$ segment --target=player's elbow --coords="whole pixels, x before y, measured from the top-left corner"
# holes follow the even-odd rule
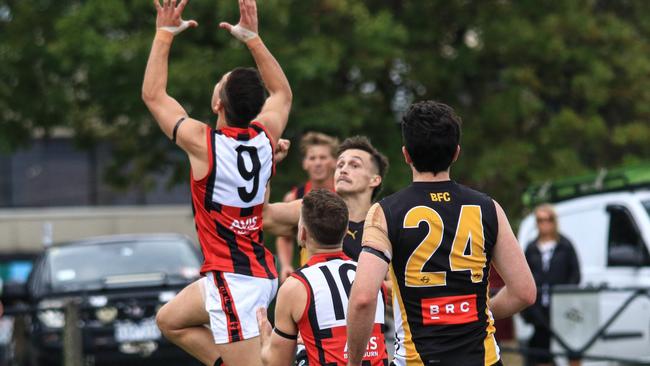
[[[156,95],[150,91],[145,89],[143,89],[141,95],[141,97],[144,103],[148,106],[153,103],[154,103],[156,99]]]
[[[531,282],[526,286],[519,291],[518,292],[517,296],[520,301],[524,307],[528,307],[532,305],[536,302],[537,294],[537,289],[535,283]]]
[[[154,90],[150,88],[143,88],[141,93],[141,97],[146,106],[150,106],[158,102],[164,94],[158,91]]]
[[[262,210],[263,224],[263,229],[264,231],[276,236],[279,236],[278,231],[277,225],[274,219],[274,213],[272,209],[269,204],[265,203]]]
[[[352,295],[350,300],[349,305],[351,311],[365,312],[375,308],[377,299],[377,294],[371,294],[366,291],[361,291]]]

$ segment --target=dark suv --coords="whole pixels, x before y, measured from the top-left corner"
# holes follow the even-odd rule
[[[200,255],[193,243],[183,236],[172,234],[156,234],[100,237],[58,245],[46,249],[36,262],[27,284],[27,297],[31,310],[26,318],[28,343],[26,354],[19,359],[28,359],[32,365],[55,365],[61,363],[63,351],[63,330],[66,323],[66,309],[76,309],[77,326],[81,335],[81,346],[84,364],[162,364],[167,363],[188,365],[197,363],[181,350],[164,339],[155,323],[155,315],[160,306],[171,299],[179,290],[198,278],[200,265]]]

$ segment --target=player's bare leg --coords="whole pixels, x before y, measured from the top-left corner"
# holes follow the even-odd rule
[[[203,326],[210,323],[209,315],[206,310],[201,290],[202,282],[198,280],[186,287],[171,300],[160,309],[156,317],[156,321],[165,338],[175,344],[206,365],[212,366],[221,355],[209,328]]]
[[[261,349],[259,336],[251,338],[245,340],[226,344],[219,344],[217,346],[225,365],[258,366],[262,366],[261,353]]]

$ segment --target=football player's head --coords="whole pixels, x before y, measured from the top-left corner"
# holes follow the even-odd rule
[[[335,174],[335,189],[337,193],[343,196],[356,194],[367,192],[371,192],[371,199],[375,199],[381,190],[383,179],[388,169],[389,164],[388,159],[373,146],[368,138],[364,136],[355,136],[346,139],[339,145]]]
[[[303,156],[302,167],[308,173],[310,181],[323,182],[333,178],[336,162],[336,153],[338,146],[338,139],[325,134],[317,132],[308,132],[301,138],[300,145],[300,149]]]
[[[411,164],[419,173],[429,172],[435,174],[446,171],[457,158],[460,151],[461,120],[450,106],[436,101],[423,101],[412,104],[403,117],[401,123],[403,142],[403,150],[407,163]]]
[[[336,248],[341,247],[343,238],[348,228],[348,209],[344,201],[336,194],[324,189],[316,189],[311,191],[303,198],[300,218],[298,228],[298,240],[301,246],[308,246],[311,242],[321,248]]]
[[[224,123],[228,126],[246,128],[253,119],[259,114],[266,99],[265,90],[263,83],[257,70],[253,68],[247,68],[239,67],[225,74],[214,88],[212,99],[212,109],[215,114],[222,112],[225,119]]]

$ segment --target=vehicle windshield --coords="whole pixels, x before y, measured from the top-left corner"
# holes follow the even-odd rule
[[[650,200],[646,200],[648,201],[643,201],[642,203],[645,209],[649,216],[650,216]]]
[[[55,288],[84,283],[92,283],[105,285],[143,281],[160,281],[171,278],[181,278],[190,279],[198,275],[200,265],[198,256],[187,242],[180,240],[135,240],[84,245],[73,245],[53,248],[49,250],[48,259],[52,286]]]

